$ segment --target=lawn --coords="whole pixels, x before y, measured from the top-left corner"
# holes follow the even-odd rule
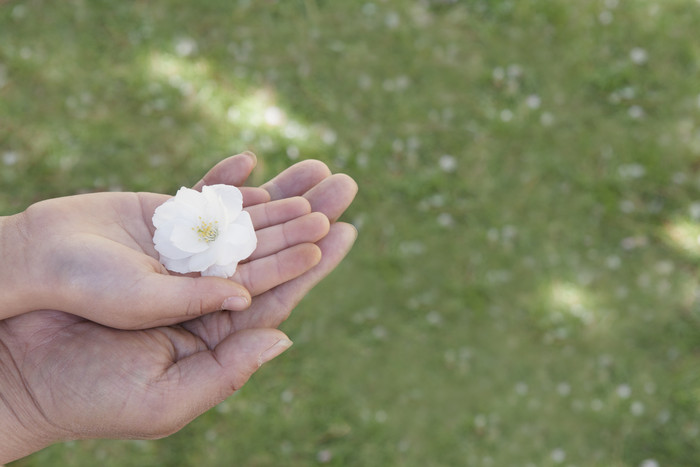
[[[227,155],[252,149],[261,161],[252,182],[259,183],[297,161],[313,157],[357,179],[361,192],[344,219],[358,226],[359,238],[347,260],[300,304],[283,328],[296,345],[259,371],[241,391],[168,439],[153,441],[84,441],[55,445],[14,464],[18,466],[234,465],[481,466],[687,466],[700,464],[700,25],[700,4],[693,0],[349,0],[227,1],[0,0],[0,214],[12,214],[40,199],[89,191],[143,190],[173,193],[178,187],[196,182],[206,169]]]

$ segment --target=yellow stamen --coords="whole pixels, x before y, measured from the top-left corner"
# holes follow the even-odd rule
[[[192,230],[196,232],[200,240],[204,241],[208,243],[215,241],[218,236],[219,232],[218,227],[218,221],[206,222],[200,217],[199,218],[200,223],[198,227],[193,227]]]

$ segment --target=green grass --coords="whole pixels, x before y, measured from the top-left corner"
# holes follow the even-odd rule
[[[578,465],[638,466],[651,458],[662,466],[696,465],[700,444],[700,304],[699,297],[700,161],[700,10],[696,1],[595,0],[331,1],[161,1],[145,2],[25,0],[0,3],[0,213],[15,213],[38,199],[86,191],[115,189],[171,192],[194,181],[221,157],[248,149],[257,152],[261,163],[254,181],[259,182],[301,158],[317,158],[357,179],[361,192],[346,218],[357,225],[361,236],[347,261],[302,303],[283,328],[296,343],[289,352],[257,373],[243,390],[172,437],[158,441],[88,441],[53,446],[15,465],[199,465]],[[287,118],[282,126],[265,123],[276,113],[279,108]]]

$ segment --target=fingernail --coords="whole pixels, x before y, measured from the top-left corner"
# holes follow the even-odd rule
[[[260,366],[276,357],[282,353],[286,350],[293,344],[291,340],[285,339],[281,339],[259,355],[258,360],[258,366]]]
[[[227,310],[234,311],[238,311],[246,309],[250,303],[247,297],[243,296],[234,296],[228,298],[224,301],[222,305],[222,309]]]
[[[251,157],[256,161],[257,160],[257,156],[252,152],[248,150],[247,150],[242,153],[243,154],[247,155]]]

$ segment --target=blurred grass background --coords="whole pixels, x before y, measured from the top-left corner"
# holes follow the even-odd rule
[[[244,389],[173,436],[159,441],[83,441],[53,446],[14,465],[272,465],[679,466],[700,464],[700,244],[700,4],[694,0],[550,0],[200,1],[17,0],[0,2],[0,214],[11,214],[40,199],[96,190],[145,190],[173,193],[179,186],[191,184],[222,157],[245,150],[257,152],[260,162],[253,181],[259,183],[298,160],[315,157],[356,178],[361,192],[345,219],[358,226],[360,237],[348,259],[302,303],[283,328],[296,343],[290,351],[258,372]]]

